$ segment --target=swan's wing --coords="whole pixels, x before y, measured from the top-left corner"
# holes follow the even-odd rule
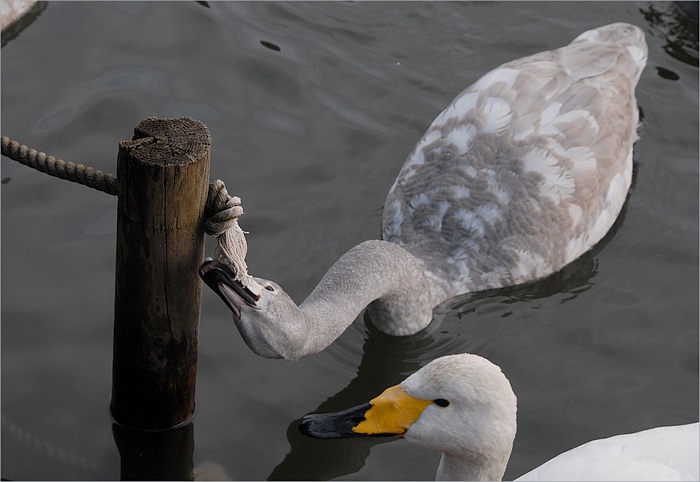
[[[602,238],[618,216],[631,182],[632,145],[637,138],[638,109],[633,91],[646,61],[646,46],[642,31],[628,24],[615,24],[582,34],[569,46],[509,62],[485,75],[456,98],[435,120],[407,159],[387,198],[383,220],[383,238],[402,245],[423,261],[448,296],[481,289],[511,285],[550,274],[582,254]]]
[[[580,481],[608,480],[699,480],[699,438],[698,423],[688,425],[656,428],[640,432],[593,441],[564,453],[517,479],[525,481],[558,480]]]

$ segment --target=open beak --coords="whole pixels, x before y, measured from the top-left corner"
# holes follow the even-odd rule
[[[222,262],[207,258],[200,267],[199,272],[200,276],[203,280],[226,304],[236,317],[240,318],[240,311],[242,306],[246,305],[256,309],[259,309],[256,303],[259,297],[235,279],[236,277],[234,270]]]
[[[305,416],[301,419],[299,428],[302,433],[309,436],[322,439],[328,439],[364,436],[403,436],[424,410],[432,401],[415,398],[408,394],[400,384],[387,389],[383,393],[366,404],[339,412],[328,414],[314,414]]]

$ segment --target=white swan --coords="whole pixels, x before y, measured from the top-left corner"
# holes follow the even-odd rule
[[[308,415],[302,418],[299,426],[302,433],[319,438],[337,438],[359,436],[396,435],[408,441],[441,451],[442,455],[437,473],[436,480],[501,480],[511,453],[516,431],[516,397],[507,379],[498,366],[477,355],[462,354],[443,357],[433,361],[397,385],[386,390],[367,404],[337,413]],[[564,453],[515,480],[699,480],[699,439],[698,422],[687,425],[651,429],[642,432],[593,441]]]
[[[249,290],[236,280],[233,271],[218,261],[206,261],[199,270],[203,279],[231,307],[237,327],[251,350],[265,357],[295,359],[321,351],[336,339],[367,305],[374,325],[390,335],[409,335],[426,327],[432,319],[432,309],[443,301],[463,293],[517,284],[549,275],[586,252],[605,235],[620,212],[632,180],[632,145],[637,138],[638,111],[634,91],[648,56],[643,32],[633,25],[617,23],[585,32],[567,46],[509,62],[491,71],[459,95],[434,121],[407,159],[387,197],[383,218],[383,241],[366,241],[348,251],[331,268],[299,308],[275,282],[254,278],[265,290]]]

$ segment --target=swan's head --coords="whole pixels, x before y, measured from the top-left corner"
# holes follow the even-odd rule
[[[260,278],[252,278],[261,288],[257,294],[236,280],[236,273],[227,265],[215,260],[208,259],[200,267],[199,272],[202,279],[224,302],[232,312],[234,321],[247,345],[258,355],[269,358],[299,359],[307,338],[307,334],[303,324],[298,322],[299,314],[298,307],[287,293],[276,283]]]
[[[445,477],[467,474],[471,476],[498,479],[502,476],[511,452],[516,430],[516,397],[508,381],[498,366],[477,355],[462,354],[443,357],[433,361],[398,385],[388,389],[365,405],[333,414],[318,414],[305,416],[301,421],[300,429],[304,434],[319,438],[395,435],[415,443],[439,450],[444,454],[440,470]]]

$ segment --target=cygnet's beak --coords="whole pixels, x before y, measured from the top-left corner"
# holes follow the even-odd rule
[[[366,404],[339,412],[328,414],[315,414],[304,416],[300,422],[300,433],[313,437],[323,439],[345,438],[363,436],[403,436],[410,427],[418,418],[425,408],[434,401],[415,398],[408,394],[400,384],[387,389],[383,393]]]
[[[236,277],[234,270],[222,262],[207,258],[200,267],[199,272],[200,276],[203,280],[226,304],[236,317],[240,318],[240,311],[242,306],[246,305],[256,309],[259,309],[256,303],[259,297],[235,279]]]

